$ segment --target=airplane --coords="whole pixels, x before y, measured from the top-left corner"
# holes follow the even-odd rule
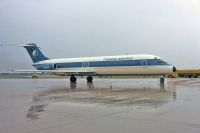
[[[33,43],[29,43],[31,44],[21,45],[17,46],[19,47],[24,47],[27,51],[33,62],[32,66],[37,69],[35,70],[18,70],[18,72],[30,72],[35,73],[39,72],[44,73],[49,73],[57,75],[63,75],[70,76],[70,82],[75,84],[77,80],[76,76],[87,76],[87,81],[88,83],[93,82],[93,77],[96,76],[106,76],[139,75],[161,75],[160,82],[164,83],[165,79],[164,78],[165,75],[170,75],[174,72],[176,71],[176,67],[166,62],[159,57],[154,55],[147,54],[129,55],[107,56],[92,57],[70,58],[51,59],[45,56],[37,45]],[[0,45],[1,46],[15,46],[17,45]]]

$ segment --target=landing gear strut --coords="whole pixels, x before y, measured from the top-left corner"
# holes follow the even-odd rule
[[[93,81],[93,77],[92,76],[88,76],[87,78],[87,82],[90,83],[94,82]]]
[[[70,82],[72,83],[76,83],[77,78],[73,75],[71,75],[70,78]]]

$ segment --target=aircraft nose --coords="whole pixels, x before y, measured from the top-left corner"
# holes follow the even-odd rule
[[[174,73],[175,71],[176,73],[176,69],[177,70],[175,66],[174,65],[172,69]]]

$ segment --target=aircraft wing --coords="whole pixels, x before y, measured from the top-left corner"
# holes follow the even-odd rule
[[[48,74],[63,75],[69,75],[73,74],[76,75],[80,75],[85,76],[83,75],[87,75],[91,74],[89,75],[94,75],[96,74],[94,70],[92,69],[69,69],[65,70],[11,70],[14,72],[29,73],[43,73]]]

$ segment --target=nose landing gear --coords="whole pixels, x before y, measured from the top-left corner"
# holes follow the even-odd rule
[[[160,79],[160,83],[164,83],[165,80],[164,77],[161,77]]]

